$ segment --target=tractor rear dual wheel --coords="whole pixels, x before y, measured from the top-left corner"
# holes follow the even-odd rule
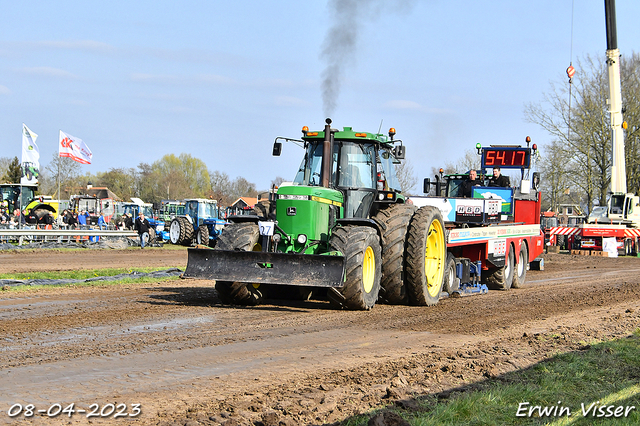
[[[426,206],[417,210],[409,223],[406,254],[406,272],[407,288],[409,292],[409,299],[412,304],[419,305],[434,305],[438,302],[442,288],[447,256],[445,230],[442,215],[436,207]]]
[[[391,304],[408,304],[409,297],[404,278],[405,272],[405,249],[408,225],[416,210],[415,206],[404,204],[394,204],[387,208],[380,210],[377,215],[373,218],[382,230],[382,272],[380,298],[385,302]]]
[[[372,227],[347,225],[335,229],[330,240],[331,249],[342,252],[345,258],[345,279],[344,286],[339,288],[329,288],[328,297],[331,303],[338,307],[353,310],[370,310],[377,301],[380,289],[381,271],[381,250],[379,236]]]
[[[196,233],[196,243],[199,245],[205,245],[205,246],[209,245],[209,237],[210,235],[208,227],[205,225],[200,225],[197,230]]]
[[[216,249],[227,250],[261,251],[259,228],[257,223],[250,223],[233,223],[226,226],[224,231],[219,238]],[[224,303],[242,305],[259,305],[264,299],[266,286],[263,284],[256,284],[241,282],[221,281],[217,281],[215,287],[220,299]]]

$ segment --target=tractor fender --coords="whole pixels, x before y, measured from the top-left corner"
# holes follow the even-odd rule
[[[380,239],[382,239],[382,230],[377,222],[372,219],[358,218],[342,218],[336,220],[336,226],[353,225],[361,226],[365,226],[375,229]]]
[[[229,216],[226,220],[229,222],[236,223],[240,223],[251,222],[256,223],[260,221],[260,217],[256,215],[231,215],[233,216]]]

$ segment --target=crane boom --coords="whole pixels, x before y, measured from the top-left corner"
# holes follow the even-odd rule
[[[609,88],[609,99],[610,115],[612,131],[612,151],[613,155],[611,173],[611,191],[615,194],[623,194],[627,193],[624,139],[623,128],[622,104],[620,70],[620,54],[617,44],[617,38],[615,8],[615,0],[605,0],[606,36],[607,34],[607,49],[606,53],[607,57]]]

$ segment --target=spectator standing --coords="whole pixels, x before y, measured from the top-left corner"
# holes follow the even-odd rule
[[[10,218],[5,207],[3,206],[1,207],[0,208],[0,224],[6,225],[10,222]]]
[[[82,211],[77,217],[78,223],[79,224],[81,229],[85,229],[87,224],[87,220],[88,214],[87,216],[86,211]]]
[[[148,242],[150,225],[148,221],[144,216],[143,212],[140,212],[137,219],[136,218],[134,226],[139,236],[140,240],[141,249],[144,249],[147,240]]]
[[[107,224],[104,217],[104,214],[101,212],[97,223],[100,230],[107,229]]]
[[[58,227],[59,228],[63,228],[67,223],[67,211],[65,208],[62,213],[58,214],[57,218],[56,219],[56,224]]]
[[[78,214],[69,212],[68,214],[67,221],[68,224],[70,228],[77,228],[79,223],[78,220],[77,215]]]
[[[129,214],[125,213],[124,224],[125,228],[129,230],[133,229],[133,221],[131,215],[132,214]]]

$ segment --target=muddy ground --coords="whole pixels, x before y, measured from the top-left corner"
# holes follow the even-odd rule
[[[370,312],[333,311],[327,302],[274,301],[255,308],[221,306],[211,281],[191,280],[116,286],[54,288],[18,293],[0,290],[0,423],[37,424],[236,425],[331,425],[355,414],[394,404],[413,410],[417,398],[438,394],[441,398],[455,388],[525,368],[559,352],[579,350],[591,341],[627,336],[640,324],[640,259],[587,257],[564,254],[545,254],[545,271],[528,271],[526,288],[457,299],[443,299],[434,307],[376,305]],[[0,253],[0,272],[154,266],[160,268],[186,266],[186,250],[152,249],[16,252]],[[8,411],[17,405],[35,404],[36,416],[9,416]],[[50,418],[45,411],[55,412],[59,403],[63,408],[74,402],[74,414]],[[113,417],[110,404],[123,414],[133,414],[138,403],[142,412],[136,417]],[[92,404],[96,404],[105,416],[88,417]]]

